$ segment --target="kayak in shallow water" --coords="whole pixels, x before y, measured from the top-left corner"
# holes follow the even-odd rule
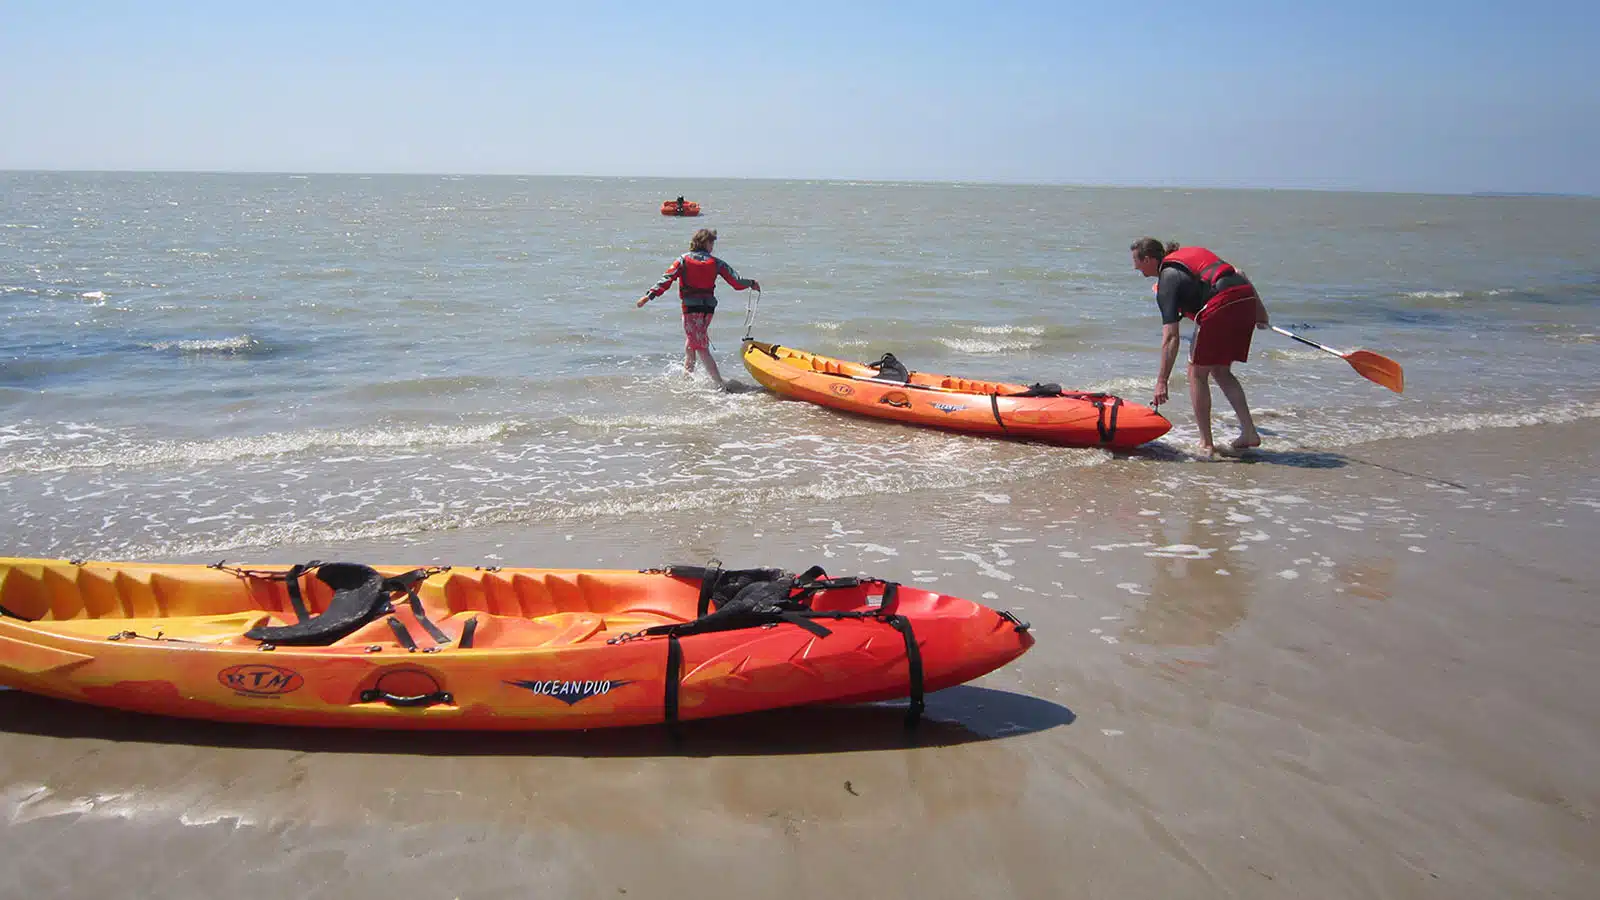
[[[761,384],[777,394],[848,412],[906,423],[988,436],[1030,439],[1071,446],[1129,449],[1163,436],[1172,424],[1154,409],[1103,393],[1065,391],[1053,384],[1022,385],[908,371],[891,353],[874,363],[847,362],[793,348],[746,339],[741,354],[747,369]]]

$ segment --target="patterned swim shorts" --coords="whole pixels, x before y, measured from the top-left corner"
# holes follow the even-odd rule
[[[710,347],[708,329],[714,313],[685,312],[682,314],[684,331],[686,336],[686,351],[695,351],[704,350],[709,351]]]

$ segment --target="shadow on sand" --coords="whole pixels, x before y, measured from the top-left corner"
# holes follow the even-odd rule
[[[1335,469],[1354,465],[1374,468],[1409,477],[1423,480],[1461,491],[1472,491],[1468,485],[1421,472],[1412,471],[1362,458],[1334,452],[1303,449],[1279,450],[1252,448],[1236,454],[1219,454],[1210,460],[1214,462],[1253,464],[1271,464],[1304,469]],[[1123,458],[1137,458],[1164,462],[1201,461],[1198,456],[1160,441],[1116,454]],[[1264,427],[1261,432],[1267,436],[1274,433]]]
[[[580,731],[486,732],[388,731],[223,723],[151,716],[90,706],[14,691],[0,691],[0,732],[58,738],[337,753],[436,756],[568,756],[572,757],[721,756],[812,754],[958,745],[1044,731],[1074,722],[1076,715],[1064,706],[1027,695],[970,686],[956,686],[928,696],[925,717],[915,729],[904,728],[905,707],[900,704],[806,707],[684,723],[676,740],[661,726]]]
[[[1218,454],[1211,461],[1230,463],[1272,464],[1307,469],[1327,469],[1340,468],[1359,461],[1338,453],[1303,449],[1279,450],[1254,448],[1235,455]],[[1133,458],[1140,458],[1163,462],[1194,461],[1201,460],[1195,454],[1158,441],[1117,455]]]

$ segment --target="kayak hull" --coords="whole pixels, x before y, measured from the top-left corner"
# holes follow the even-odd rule
[[[1029,386],[915,372],[903,383],[881,380],[873,368],[779,345],[746,340],[741,356],[752,377],[776,394],[845,412],[904,423],[977,435],[1042,441],[1062,445],[1126,450],[1162,437],[1172,426],[1157,410],[1104,394],[1064,392],[1057,396],[1025,396]]]
[[[222,721],[353,728],[503,730],[583,729],[667,722],[671,643],[681,652],[671,719],[690,720],[811,704],[891,700],[912,695],[911,665],[903,634],[886,617],[902,615],[915,636],[926,691],[971,681],[1021,655],[1034,641],[1015,619],[968,600],[877,581],[820,591],[812,601],[813,609],[862,613],[861,617],[817,620],[829,633],[823,637],[790,623],[670,637],[638,631],[696,620],[701,579],[656,570],[458,569],[431,572],[415,587],[420,617],[401,593],[391,609],[326,646],[287,646],[250,638],[245,632],[297,621],[281,567],[253,569],[0,558],[0,685],[68,700],[142,713]],[[297,579],[313,618],[325,614],[334,591],[309,574]],[[376,572],[390,579],[407,569],[378,566]],[[445,637],[443,642],[428,637],[429,624]]]

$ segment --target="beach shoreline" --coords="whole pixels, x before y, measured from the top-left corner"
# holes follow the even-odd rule
[[[1599,884],[1600,704],[1594,697],[1600,572],[1590,547],[1600,500],[1600,419],[1564,425],[1451,433],[1431,442],[1379,441],[1327,452],[1267,450],[1254,461],[1189,462],[1137,455],[981,488],[833,499],[800,509],[746,509],[703,522],[690,511],[633,519],[467,530],[331,548],[277,548],[271,558],[629,568],[718,557],[731,566],[824,564],[833,574],[876,574],[1015,610],[1034,625],[1040,643],[1020,660],[972,685],[930,697],[927,733],[907,744],[894,709],[809,711],[693,727],[680,748],[655,735],[398,737],[170,723],[0,692],[0,768],[10,860],[0,881],[6,895],[81,896],[108,891],[177,897],[282,893],[355,898],[392,894],[398,879],[414,897],[560,897],[803,896],[844,891],[908,897],[1589,897]]]

